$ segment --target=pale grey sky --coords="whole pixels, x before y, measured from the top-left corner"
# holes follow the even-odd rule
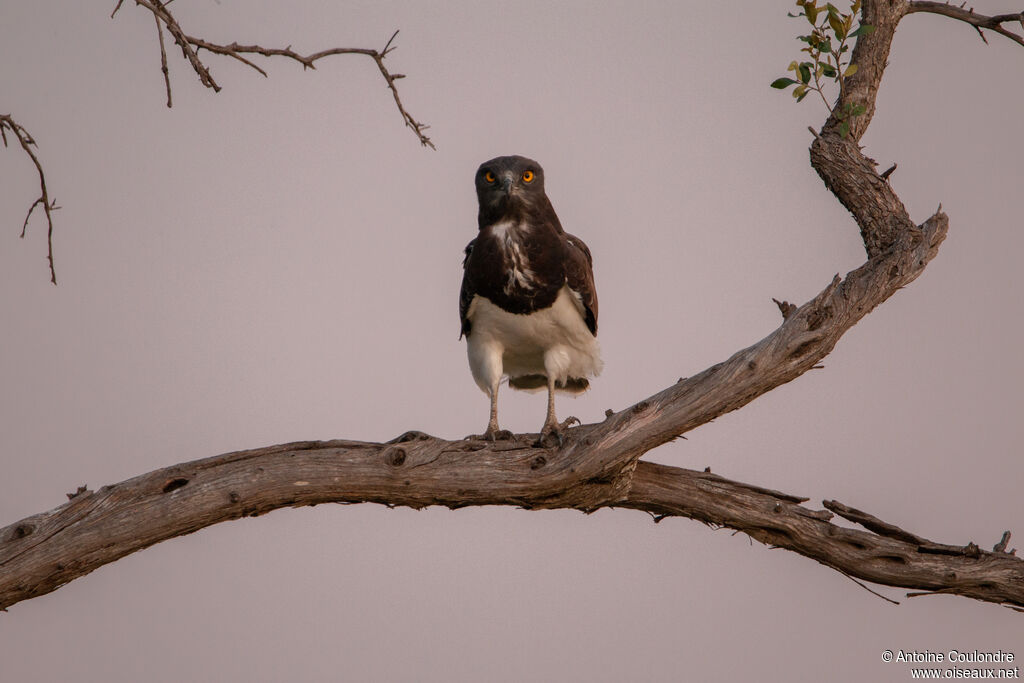
[[[799,51],[790,3],[221,2],[175,2],[178,19],[193,36],[314,50],[336,45],[381,47],[396,27],[402,30],[390,60],[411,114],[430,124],[437,151],[423,150],[402,123],[372,61],[355,56],[323,61],[314,73],[271,61],[268,80],[229,60],[208,59],[222,93],[203,89],[177,53],[170,49],[175,108],[166,109],[153,18],[129,3],[110,21],[112,3],[6,3],[0,11],[0,106],[35,134],[58,211],[55,240],[59,287],[48,284],[43,224],[37,214],[24,241],[16,236],[37,189],[32,167],[18,148],[0,151],[0,526],[57,505],[81,483],[96,487],[177,462],[296,439],[388,439],[410,428],[452,438],[481,430],[489,407],[469,374],[456,314],[462,247],[476,232],[473,173],[480,162],[500,154],[526,154],[545,165],[547,191],[566,229],[585,239],[594,253],[606,370],[587,395],[560,399],[559,412],[593,422],[760,339],[780,323],[772,297],[802,302],[865,259],[855,225],[807,164],[808,126],[822,123],[824,106],[767,88]],[[0,679],[5,681],[360,680],[908,681],[909,666],[881,662],[883,649],[1024,651],[1021,614],[960,598],[927,596],[890,605],[812,561],[682,519],[661,523],[631,511],[409,510],[366,505],[290,510],[218,526],[158,545],[0,615]],[[940,17],[914,15],[898,31],[865,151],[884,167],[899,162],[891,183],[919,223],[941,203],[952,221],[948,240],[922,277],[856,326],[817,370],[647,456],[802,495],[839,499],[937,541],[991,546],[1008,527],[1024,545],[1019,268],[1024,49],[994,35],[986,48],[971,28]],[[503,427],[534,431],[543,419],[544,397],[504,393]],[[979,12],[1017,11],[1012,1],[977,1]]]

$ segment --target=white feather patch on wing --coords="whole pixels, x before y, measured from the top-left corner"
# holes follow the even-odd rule
[[[529,314],[513,314],[503,310],[484,297],[475,296],[466,313],[472,324],[472,331],[468,339],[467,350],[469,362],[474,379],[484,392],[488,392],[499,383],[503,376],[514,377],[539,374],[554,378],[556,384],[564,384],[568,378],[584,378],[599,375],[603,367],[598,340],[585,325],[578,296],[567,286],[563,286],[552,306]]]

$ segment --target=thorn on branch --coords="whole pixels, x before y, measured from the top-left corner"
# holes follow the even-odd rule
[[[75,492],[70,493],[66,493],[68,500],[73,500],[78,497],[82,495],[87,495],[91,493],[88,489],[86,485],[80,485]]]
[[[896,170],[897,164],[893,162],[893,165],[881,174],[880,178],[884,180],[888,180],[889,176]]]
[[[387,42],[383,50],[381,51],[381,55],[385,56],[392,50],[391,45],[394,40],[397,36],[399,32],[397,28]]]

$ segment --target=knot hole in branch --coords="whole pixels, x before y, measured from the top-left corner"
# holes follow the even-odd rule
[[[385,463],[393,467],[398,467],[404,464],[406,457],[406,452],[404,448],[398,447],[393,447],[385,450],[383,455]]]
[[[162,492],[166,494],[183,487],[189,483],[188,479],[181,477],[176,477],[166,482],[162,488]]]

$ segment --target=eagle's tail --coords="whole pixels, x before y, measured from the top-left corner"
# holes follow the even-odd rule
[[[525,391],[534,392],[546,389],[547,385],[547,376],[540,374],[528,374],[509,378],[509,386],[514,389]],[[556,384],[556,391],[564,393],[575,394],[579,394],[585,392],[589,387],[589,381],[585,378],[568,377],[564,384]]]

